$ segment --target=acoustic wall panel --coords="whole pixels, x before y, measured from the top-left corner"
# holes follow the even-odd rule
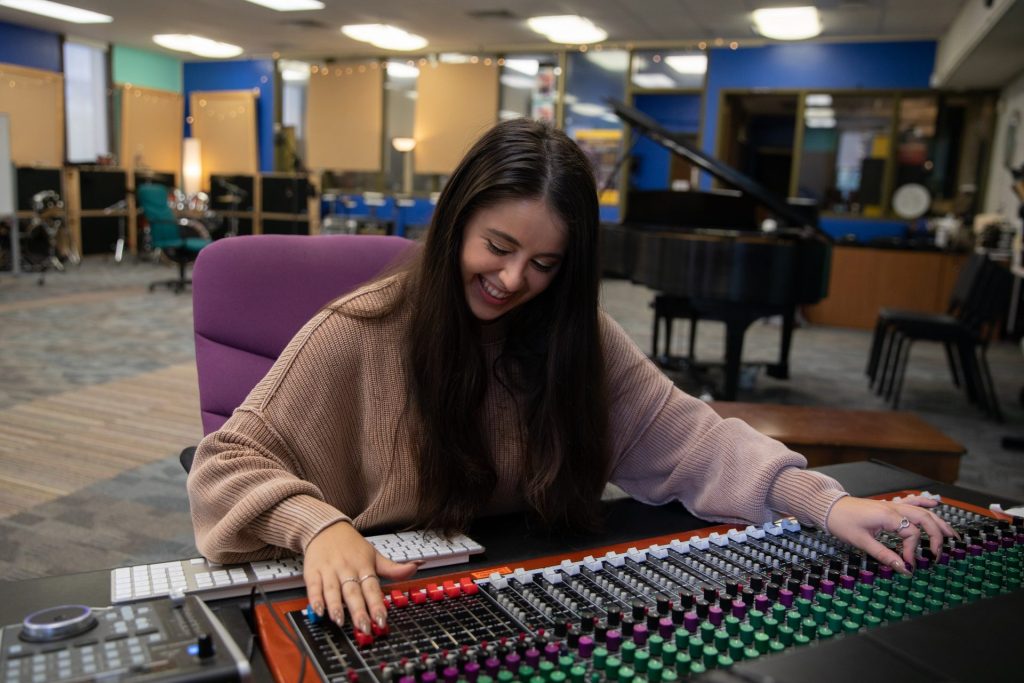
[[[256,115],[256,93],[251,90],[229,91],[191,92],[190,99],[193,136],[201,141],[203,188],[209,188],[209,175],[214,174],[257,174],[259,161],[257,146]]]
[[[311,73],[307,94],[306,135],[307,167],[311,169],[374,172],[382,169],[384,70],[377,62],[365,63],[317,67],[316,73]]]
[[[497,122],[499,99],[499,69],[496,64],[481,63],[451,64],[441,63],[421,68],[417,88],[418,93],[414,127],[415,149],[413,153],[416,173],[450,174],[475,140]]]
[[[64,92],[62,75],[52,72],[0,63],[0,111],[10,116],[11,154],[14,164],[21,165],[61,166],[64,162]]]

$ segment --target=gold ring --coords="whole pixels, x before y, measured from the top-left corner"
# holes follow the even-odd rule
[[[358,582],[361,583],[369,579],[378,579],[378,576],[375,574],[369,574],[359,577]]]

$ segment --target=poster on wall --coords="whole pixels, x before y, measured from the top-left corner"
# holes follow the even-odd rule
[[[555,122],[555,114],[556,82],[555,67],[551,66],[539,67],[536,79],[535,86],[531,96],[531,116],[534,120],[551,122]]]
[[[600,196],[600,204],[614,206],[619,204],[619,178],[615,168],[620,152],[622,141],[622,129],[575,129],[574,134],[574,139],[590,160],[594,171]]]

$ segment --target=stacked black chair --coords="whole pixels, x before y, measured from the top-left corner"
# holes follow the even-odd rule
[[[889,400],[893,409],[898,407],[912,344],[917,341],[935,341],[943,344],[954,384],[963,388],[969,400],[981,407],[994,418],[1001,421],[1002,417],[986,357],[987,346],[998,330],[1007,307],[1012,277],[1006,269],[990,261],[984,255],[974,254],[964,265],[953,291],[947,314],[934,314],[892,309],[880,310],[866,370],[871,385],[876,392]]]

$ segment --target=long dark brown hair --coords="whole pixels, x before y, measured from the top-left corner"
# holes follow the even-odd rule
[[[520,415],[524,449],[522,490],[526,501],[542,522],[551,528],[592,529],[598,524],[600,494],[608,475],[608,402],[599,329],[598,195],[589,161],[573,141],[561,131],[534,121],[522,119],[500,123],[480,138],[456,168],[439,198],[420,258],[406,287],[413,318],[406,341],[411,404],[418,418],[419,525],[450,530],[464,529],[489,501],[497,479],[481,417],[485,394],[493,380],[522,397],[525,414]],[[494,367],[486,367],[478,323],[469,308],[461,273],[461,255],[466,225],[475,211],[512,199],[542,199],[567,227],[567,249],[556,276],[545,291],[510,313],[503,351]]]

